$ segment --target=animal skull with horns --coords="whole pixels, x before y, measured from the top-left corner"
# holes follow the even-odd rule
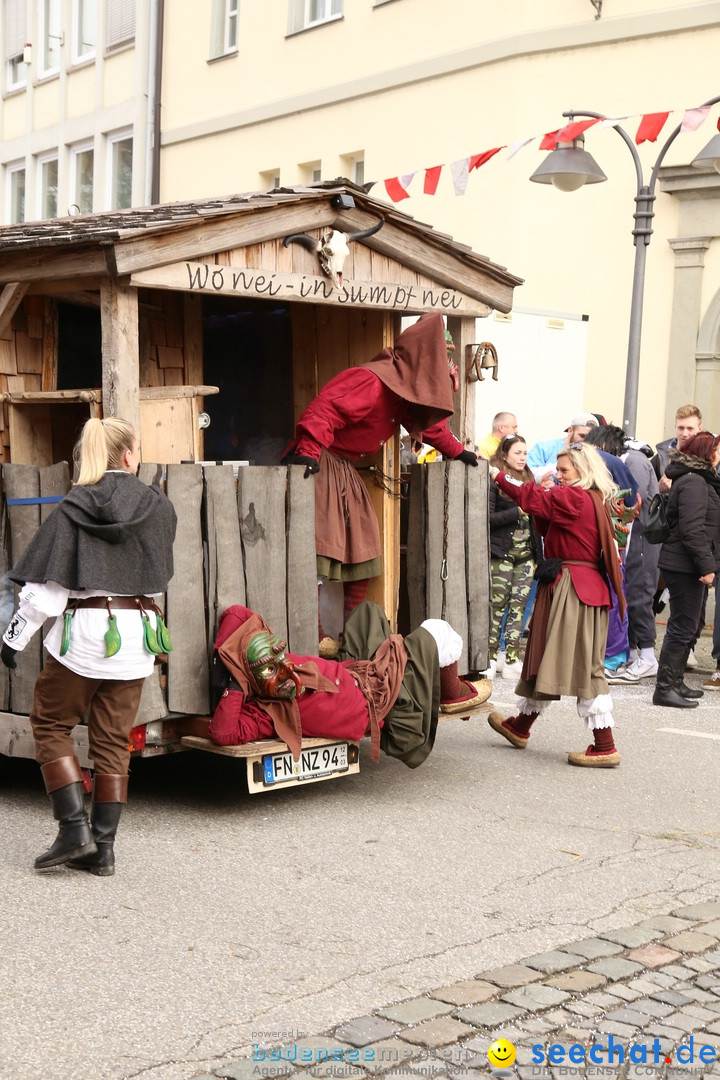
[[[347,234],[334,230],[325,235],[319,240],[307,234],[292,234],[284,238],[284,246],[294,243],[299,243],[307,249],[318,254],[321,267],[324,273],[330,277],[334,285],[338,290],[342,289],[344,264],[349,252],[349,244],[377,233],[384,223],[384,217],[380,219],[375,225],[367,229]]]

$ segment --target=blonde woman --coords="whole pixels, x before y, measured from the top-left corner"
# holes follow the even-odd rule
[[[36,753],[59,832],[51,848],[35,860],[35,869],[42,870],[66,864],[102,877],[114,873],[114,840],[127,792],[129,756],[128,737],[137,713],[143,682],[152,670],[156,655],[170,647],[166,629],[156,614],[154,597],[165,592],[172,573],[176,516],[172,504],[158,488],[147,486],[135,476],[140,462],[139,437],[132,426],[119,418],[87,420],[76,448],[79,473],[75,485],[46,520],[8,576],[22,586],[17,610],[3,637],[0,658],[7,668],[16,668],[16,658],[48,617],[57,617],[43,644],[47,652],[44,668],[36,682],[31,717]],[[71,735],[88,714],[89,754],[95,768],[91,823],[84,809],[82,778]]]
[[[488,718],[491,727],[519,749],[526,748],[533,724],[551,701],[568,694],[577,698],[578,713],[592,733],[593,742],[585,751],[568,754],[569,764],[590,767],[615,767],[620,759],[613,738],[612,702],[603,670],[611,598],[605,574],[609,577],[624,608],[624,601],[612,524],[607,504],[618,492],[596,448],[582,445],[559,452],[557,460],[557,485],[545,491],[533,483],[520,483],[498,469],[490,469],[497,486],[531,516],[544,538],[545,559],[539,571],[539,584],[522,671],[515,693],[520,697],[517,714],[507,718],[493,711]]]

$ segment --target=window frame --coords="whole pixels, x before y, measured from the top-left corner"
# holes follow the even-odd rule
[[[213,0],[211,16],[210,60],[217,59],[222,57],[236,55],[238,51],[240,10],[240,0]],[[232,40],[234,33],[234,43]]]
[[[62,57],[62,48],[64,44],[64,34],[62,28],[62,5],[61,0],[40,0],[38,12],[38,37],[40,44],[38,51],[37,64],[38,75],[40,79],[50,78],[60,73]],[[53,50],[50,44],[51,39],[57,42],[57,63],[52,65],[45,62]],[[54,29],[59,32],[53,34]]]
[[[309,30],[344,19],[344,0],[289,0],[288,11],[288,20],[287,37]],[[322,3],[324,13],[322,17],[314,20],[310,20],[310,6],[313,2]],[[337,6],[339,10],[333,12],[333,6]]]
[[[303,0],[303,29],[310,29],[323,24],[334,21],[343,17],[343,0]],[[324,11],[323,15],[313,20],[310,17],[310,10],[313,3],[323,5]],[[339,7],[339,11],[335,12],[331,9],[337,4]]]
[[[38,220],[51,220],[58,216],[59,200],[59,155],[58,150],[36,156],[36,207]],[[46,167],[54,162],[57,168],[55,202],[55,215],[47,215],[45,206],[46,190],[44,184],[44,175]]]
[[[8,224],[21,224],[27,220],[27,173],[26,162],[22,160],[5,166],[5,184],[6,188],[5,211],[6,219]],[[15,190],[15,178],[22,174],[23,179],[22,202],[22,216],[17,218],[14,214]]]
[[[28,80],[28,66],[23,58],[28,36],[27,0],[5,0],[3,7],[3,22],[5,73],[5,89],[9,93],[26,88]]]
[[[133,202],[134,131],[131,127],[111,133],[106,136],[107,157],[106,164],[106,203],[108,210],[114,211],[132,208]],[[130,201],[127,207],[118,205],[116,197],[117,189],[116,150],[119,144],[129,141],[131,145]]]
[[[72,64],[77,65],[89,62],[95,59],[97,55],[97,0],[73,0],[72,19]],[[93,43],[83,52],[79,51],[84,38],[83,24],[83,13],[89,10],[95,16],[93,30]]]
[[[70,206],[76,205],[80,213],[92,213],[95,205],[95,146],[93,140],[84,140],[69,147],[70,154],[69,189]],[[91,205],[89,210],[84,210],[78,200],[78,160],[80,156],[88,151],[92,153],[92,182]]]

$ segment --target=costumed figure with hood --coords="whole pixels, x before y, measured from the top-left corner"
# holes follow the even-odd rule
[[[520,699],[517,714],[506,718],[494,711],[488,716],[489,725],[519,750],[527,746],[533,724],[551,702],[566,694],[576,697],[578,713],[592,733],[593,742],[585,751],[569,753],[568,764],[589,767],[615,767],[621,761],[613,739],[614,718],[604,665],[611,598],[608,581],[617,595],[621,619],[626,611],[617,548],[608,502],[617,502],[617,489],[595,447],[583,444],[557,453],[557,484],[545,490],[534,483],[522,483],[492,467],[490,471],[498,487],[532,517],[544,540],[544,559],[537,567],[538,588],[521,675],[515,690]]]
[[[236,745],[276,736],[286,742],[296,760],[299,756],[303,735],[356,741],[369,734],[372,760],[378,762],[380,749],[414,769],[424,761],[433,747],[439,711],[450,714],[469,713],[490,696],[492,685],[486,678],[474,683],[458,677],[458,660],[462,651],[462,639],[444,620],[428,620],[407,636],[393,635],[383,610],[373,603],[363,602],[355,608],[346,623],[342,647],[336,660],[314,656],[300,656],[287,652],[286,643],[275,636],[259,614],[236,604],[221,615],[214,656],[215,685],[223,691],[209,728],[209,737],[218,745]]]
[[[302,413],[296,427],[296,437],[283,454],[283,464],[305,464],[305,478],[316,473],[315,498],[317,572],[320,583],[329,580],[343,581],[345,618],[365,598],[369,579],[382,573],[381,543],[378,521],[366,489],[352,463],[377,452],[402,426],[416,439],[436,448],[444,457],[477,466],[477,457],[448,430],[447,421],[454,411],[452,391],[458,389],[457,367],[451,357],[454,346],[439,313],[426,314],[399,335],[393,347],[384,349],[369,362],[344,370],[332,378]],[[322,625],[318,636],[324,640]]]
[[[3,637],[0,657],[7,668],[16,668],[16,658],[48,617],[56,618],[43,643],[47,653],[43,670],[36,682],[30,717],[38,760],[59,832],[50,849],[35,860],[35,869],[43,870],[65,864],[103,877],[114,873],[114,840],[128,788],[129,734],[135,720],[144,680],[151,672],[157,656],[170,651],[170,638],[154,599],[164,593],[172,576],[176,516],[172,504],[158,488],[145,485],[136,475],[140,460],[138,435],[124,419],[92,419],[85,423],[75,451],[79,472],[73,487],[44,522],[8,576],[21,586],[17,610]],[[82,774],[70,734],[88,716],[89,755],[95,768],[91,820],[84,809]]]

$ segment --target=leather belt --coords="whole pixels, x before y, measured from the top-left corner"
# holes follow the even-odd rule
[[[108,608],[144,610],[142,609],[158,610],[153,598],[142,595],[130,596],[126,595],[118,596],[99,596],[84,598],[74,598],[69,600],[66,610],[73,610],[81,608],[105,609]]]

